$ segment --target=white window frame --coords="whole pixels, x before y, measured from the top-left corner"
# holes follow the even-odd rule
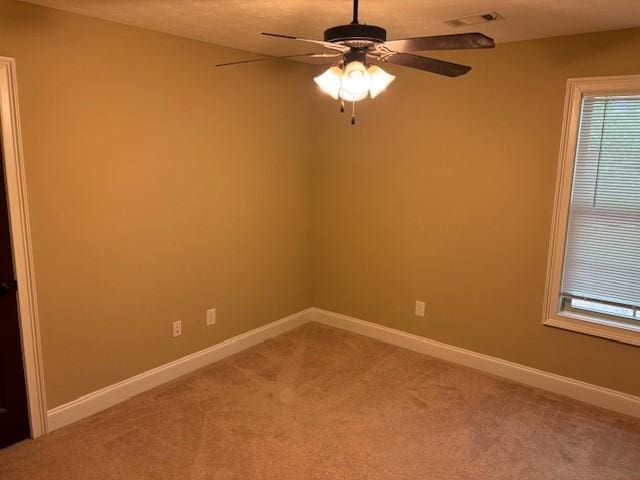
[[[564,116],[557,177],[555,200],[552,224],[543,312],[543,324],[577,332],[601,337],[624,343],[640,346],[640,329],[623,321],[618,323],[610,318],[596,314],[561,311],[560,297],[569,210],[580,119],[583,95],[640,95],[640,75],[569,79],[567,83]]]

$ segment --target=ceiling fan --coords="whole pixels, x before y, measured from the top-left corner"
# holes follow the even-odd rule
[[[420,37],[387,41],[387,31],[382,27],[358,23],[359,0],[353,0],[353,19],[350,24],[334,26],[324,30],[324,40],[316,40],[272,33],[261,33],[263,35],[315,44],[324,47],[327,51],[323,53],[310,53],[298,55],[289,55],[276,58],[285,59],[298,57],[317,58],[334,58],[334,65],[322,74],[313,79],[320,89],[335,99],[341,99],[341,111],[344,111],[344,101],[352,102],[352,118],[351,123],[355,125],[355,102],[362,100],[369,95],[374,98],[382,92],[396,78],[378,66],[370,64],[370,61],[384,62],[417,69],[450,77],[456,77],[468,73],[472,67],[409,53],[427,51],[493,48],[495,44],[493,40],[481,33],[468,33]],[[218,67],[250,63],[273,59],[265,58],[217,64]]]

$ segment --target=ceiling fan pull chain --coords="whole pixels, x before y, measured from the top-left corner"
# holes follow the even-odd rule
[[[356,124],[355,105],[355,102],[352,102],[352,113],[351,124],[354,125]]]
[[[345,111],[345,106],[344,101],[345,100],[341,99],[340,104],[340,113],[344,113]]]

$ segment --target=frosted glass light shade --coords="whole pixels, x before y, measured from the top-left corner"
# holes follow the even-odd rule
[[[320,75],[314,78],[314,82],[319,86],[322,91],[328,94],[335,99],[339,98],[343,73],[341,69],[335,66],[333,66]]]
[[[347,101],[355,102],[364,99],[368,94],[371,82],[370,76],[364,64],[357,61],[352,61],[346,67],[341,82],[340,97]]]
[[[386,72],[381,68],[375,65],[371,65],[368,70],[371,79],[370,82],[370,95],[372,99],[379,95],[383,91],[394,81],[396,77]]]

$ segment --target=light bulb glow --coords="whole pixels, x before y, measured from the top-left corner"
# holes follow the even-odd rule
[[[358,61],[354,61],[347,64],[341,81],[340,96],[343,100],[354,102],[364,99],[368,94],[371,82],[371,78],[364,64]]]
[[[319,86],[321,90],[335,99],[339,98],[341,86],[341,80],[343,76],[343,72],[340,68],[333,66],[320,75],[314,78],[314,82]]]
[[[370,95],[372,99],[376,97],[390,85],[394,81],[396,77],[386,72],[381,68],[375,65],[371,65],[368,70],[371,79],[370,82]]]

